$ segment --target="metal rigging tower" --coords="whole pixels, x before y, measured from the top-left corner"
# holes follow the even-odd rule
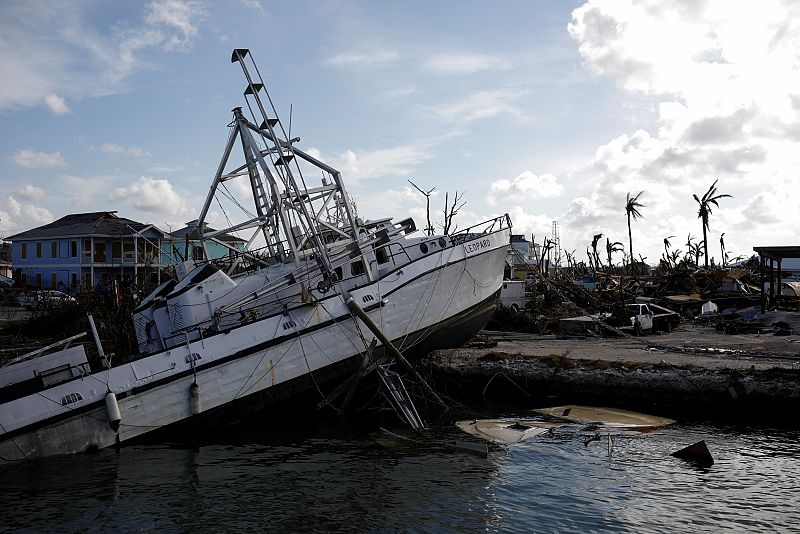
[[[265,241],[264,249],[271,260],[279,262],[292,261],[298,266],[312,258],[316,260],[324,273],[331,274],[329,255],[358,240],[359,226],[354,207],[346,191],[339,171],[325,164],[294,146],[299,138],[289,139],[252,56],[248,49],[234,49],[230,62],[239,62],[247,82],[244,95],[252,120],[246,118],[241,107],[234,108],[229,138],[214,179],[198,219],[198,226],[204,248],[210,240],[232,249],[232,246],[217,238],[227,233],[255,229],[246,246],[249,251],[260,235]],[[217,194],[232,198],[224,182],[246,176],[249,180],[249,188],[252,192],[255,213],[238,204],[250,219],[207,233],[204,223]],[[321,185],[313,188],[308,187],[300,165],[301,161],[320,171],[323,175]],[[244,163],[226,172],[236,140],[240,142],[244,157]]]

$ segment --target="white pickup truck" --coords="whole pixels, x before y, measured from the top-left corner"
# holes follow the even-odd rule
[[[632,329],[636,335],[653,329],[653,318],[654,314],[647,304],[637,303],[635,304],[627,304],[625,307],[627,312],[631,313],[630,322],[630,326],[623,326],[622,330]]]
[[[504,280],[501,287],[500,300],[501,304],[517,312],[525,309],[526,305],[525,288],[527,282],[520,280]]]

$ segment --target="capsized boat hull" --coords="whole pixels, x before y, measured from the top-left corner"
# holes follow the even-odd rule
[[[657,428],[675,423],[672,419],[614,408],[571,405],[561,406],[532,410],[536,413],[543,415],[557,418],[564,421],[584,424],[599,423],[606,427],[616,428],[635,429]]]
[[[600,427],[618,432],[633,431],[647,431],[675,423],[674,420],[657,416],[613,408],[569,405],[532,410],[536,413],[547,418],[511,418],[466,420],[456,422],[456,426],[464,432],[485,440],[506,444],[519,443],[548,433],[560,427],[581,425],[581,430],[597,431]]]

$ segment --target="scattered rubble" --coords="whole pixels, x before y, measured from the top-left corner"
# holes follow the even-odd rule
[[[699,321],[716,326],[718,332],[730,334],[755,333],[773,333],[777,335],[789,335],[800,332],[799,326],[784,322],[773,324],[763,322],[761,314],[761,276],[756,262],[752,261],[740,268],[695,268],[684,263],[668,267],[664,264],[650,274],[644,275],[604,272],[589,273],[586,269],[566,269],[555,272],[532,271],[526,275],[526,305],[522,310],[500,307],[488,328],[494,330],[563,335],[604,336],[638,335],[670,331],[686,321]],[[800,310],[800,282],[783,282],[779,302],[781,307],[771,306],[771,309]]]

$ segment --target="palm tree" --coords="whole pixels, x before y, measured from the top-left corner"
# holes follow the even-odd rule
[[[596,234],[593,236],[592,245],[593,255],[595,262],[595,270],[602,270],[602,265],[599,259],[599,256],[597,250],[597,246],[600,239],[602,238],[603,234]]]
[[[688,250],[685,256],[685,259],[690,262],[693,257],[694,259],[694,264],[697,268],[699,265],[699,257],[703,255],[704,241],[698,243],[694,243],[694,237],[689,234],[687,240],[687,244]]]
[[[677,236],[673,236],[675,235],[671,236],[665,237],[663,242],[664,244],[665,252],[664,257],[667,261],[668,267],[669,265],[669,257],[670,259],[669,249],[671,246],[670,238],[671,239]]]
[[[606,250],[608,258],[609,271],[611,270],[612,262],[612,253],[617,252],[624,252],[624,246],[621,242],[617,242],[611,243],[609,238],[607,238],[606,246]]]
[[[701,199],[694,193],[693,197],[699,205],[698,216],[702,221],[703,227],[703,242],[705,267],[708,268],[707,233],[709,226],[709,216],[712,214],[711,205],[718,206],[718,200],[727,197],[732,197],[727,194],[717,194],[716,185],[718,180],[715,181]]]
[[[634,220],[644,218],[639,211],[639,208],[646,207],[645,205],[638,202],[639,198],[643,195],[644,191],[640,191],[636,196],[631,196],[630,192],[626,194],[626,202],[625,209],[627,216],[627,221],[629,237],[629,249],[631,272],[633,272],[633,266],[634,258],[632,246],[631,221],[632,217]]]

